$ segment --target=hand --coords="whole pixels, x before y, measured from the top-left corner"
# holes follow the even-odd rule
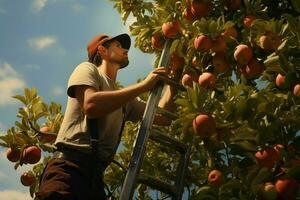
[[[169,70],[167,68],[163,67],[159,67],[157,68],[148,74],[148,75],[142,82],[146,90],[149,90],[154,87],[156,83],[160,80],[168,79],[167,78],[168,72]]]

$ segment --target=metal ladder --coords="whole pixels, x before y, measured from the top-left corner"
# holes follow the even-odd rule
[[[172,118],[172,117],[176,117],[174,114],[162,109],[158,108],[158,103],[162,92],[163,86],[162,84],[158,84],[151,92],[147,102],[143,117],[134,146],[134,148],[131,160],[122,188],[120,196],[120,200],[131,200],[133,196],[137,182],[143,184],[169,195],[172,200],[181,200],[184,191],[184,181],[186,174],[189,159],[190,149],[188,145],[181,142],[162,133],[156,129],[152,129],[153,122],[154,118],[156,112],[167,115]],[[141,174],[140,170],[146,148],[146,143],[148,138],[175,150],[180,153],[179,163],[176,169],[176,180],[174,181],[174,185],[165,182],[150,175],[146,174]],[[159,63],[159,66],[168,66],[170,54],[170,48],[172,43],[172,39],[168,39],[165,43]],[[169,84],[175,84],[170,80]]]

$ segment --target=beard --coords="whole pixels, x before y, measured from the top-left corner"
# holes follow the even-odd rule
[[[128,66],[129,62],[128,58],[125,59],[125,58],[119,63],[120,65],[120,69],[124,68]]]

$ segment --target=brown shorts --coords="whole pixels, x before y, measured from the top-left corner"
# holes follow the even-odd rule
[[[61,158],[52,158],[47,164],[42,175],[39,190],[36,195],[35,200],[92,200],[96,199],[99,200],[106,199],[104,188],[104,184],[102,178],[102,173],[96,173],[100,175],[98,176],[91,173],[92,170],[90,169],[91,163],[83,162],[82,163],[74,162]],[[96,184],[96,189],[92,190],[93,186],[93,183]],[[95,181],[94,177],[97,177],[96,181]]]

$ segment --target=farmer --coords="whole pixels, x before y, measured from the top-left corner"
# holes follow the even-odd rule
[[[130,37],[126,34],[122,34],[112,37],[104,34],[100,34],[92,39],[87,46],[88,58],[88,62],[84,62],[78,65],[71,75],[68,82],[67,91],[68,99],[64,118],[55,143],[57,149],[54,154],[47,164],[41,178],[40,187],[35,199],[40,200],[50,199],[53,200],[83,200],[106,199],[103,180],[103,174],[106,168],[112,161],[118,147],[124,122],[128,120],[133,121],[137,121],[141,119],[145,108],[145,103],[136,98],[141,94],[150,90],[156,85],[158,81],[167,77],[167,68],[159,67],[149,73],[144,80],[140,82],[121,89],[117,87],[116,80],[118,71],[129,64],[128,56],[128,52],[131,42]],[[175,106],[172,99],[177,91],[168,85],[159,103],[159,106],[170,111],[174,110]],[[168,119],[157,115],[154,120],[155,124],[166,125],[170,123]],[[92,132],[96,130],[96,138],[91,136]]]

